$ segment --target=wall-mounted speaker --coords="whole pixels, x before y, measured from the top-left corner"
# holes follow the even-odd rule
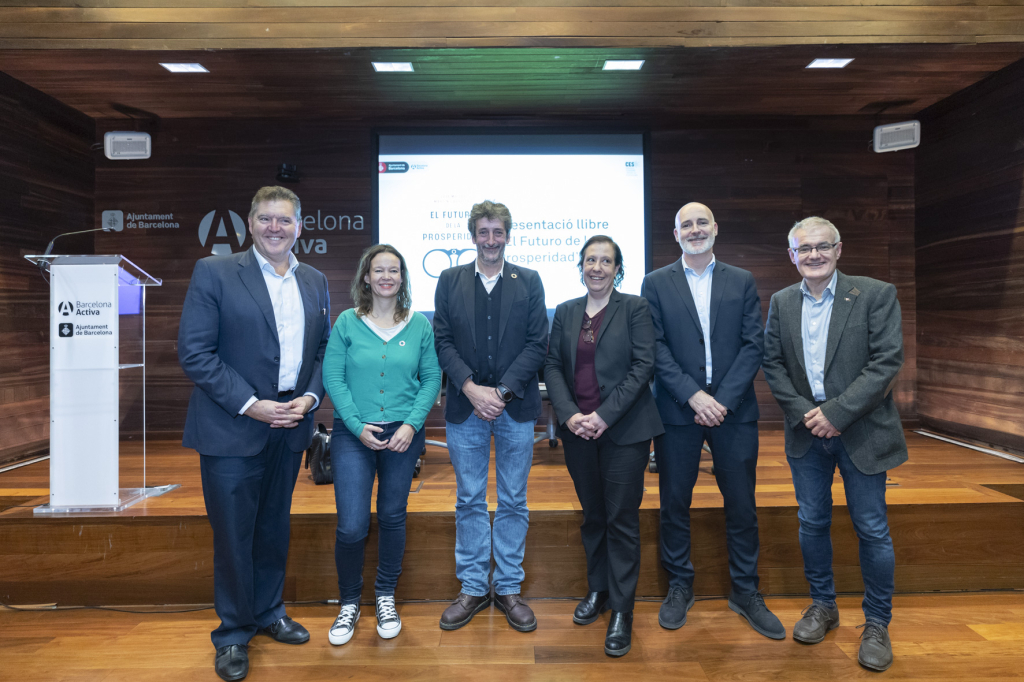
[[[915,120],[892,124],[882,125],[874,127],[873,142],[873,150],[878,153],[914,148],[920,145],[921,131],[920,121]]]
[[[107,158],[113,160],[128,160],[147,159],[151,157],[152,147],[151,137],[148,133],[112,131],[104,134],[104,153]]]

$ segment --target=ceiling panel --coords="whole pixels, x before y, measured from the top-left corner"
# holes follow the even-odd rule
[[[703,48],[494,48],[148,51],[114,50],[0,50],[0,70],[95,118],[336,118],[381,121],[444,118],[526,117],[644,121],[689,116],[881,115],[887,118],[912,115],[1024,57],[1024,43],[972,45],[872,45]],[[804,67],[815,57],[853,57],[854,62],[842,70],[811,70]],[[158,65],[168,61],[201,62],[210,74],[171,74]],[[640,72],[608,72],[601,69],[605,59],[645,59]],[[371,61],[406,61],[414,63],[415,73],[374,73]]]

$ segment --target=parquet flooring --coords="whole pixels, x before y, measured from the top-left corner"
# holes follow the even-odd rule
[[[53,603],[64,605],[206,603],[213,600],[212,533],[205,514],[196,455],[171,442],[152,444],[146,470],[149,484],[181,483],[181,488],[116,514],[34,518],[31,507],[46,501],[48,463],[39,463],[0,474],[0,604]],[[1023,465],[910,433],[911,461],[892,472],[888,494],[890,526],[896,553],[897,593],[1024,588]],[[581,512],[559,448],[537,445],[528,491],[531,514],[524,565],[523,594],[530,599],[579,597],[586,592],[585,559],[579,535]],[[444,449],[431,448],[410,496],[406,552],[397,597],[404,600],[451,599],[460,589],[455,574],[455,476]],[[798,539],[797,507],[779,432],[762,432],[758,479],[761,591],[772,596],[807,594]],[[318,601],[338,595],[333,552],[336,522],[333,486],[315,486],[304,471],[296,484],[284,598],[291,601]],[[691,520],[696,595],[723,596],[730,592],[722,498],[706,461],[698,480]],[[656,598],[667,590],[667,577],[659,562],[658,475],[648,473],[640,520],[641,561],[637,595]],[[836,508],[832,531],[837,590],[851,594],[862,590],[856,534],[846,511],[841,479],[837,475],[833,491]],[[364,568],[364,599],[371,599],[377,558],[376,523],[371,521]],[[125,479],[141,482],[141,470],[130,455],[123,460]],[[493,510],[496,500],[493,466],[489,498]]]
[[[657,625],[658,602],[636,604],[632,651],[622,659],[610,659],[602,653],[608,614],[589,626],[575,626],[570,619],[575,602],[566,600],[533,600],[539,626],[532,634],[512,631],[500,613],[488,608],[461,630],[443,633],[436,624],[444,603],[400,603],[403,632],[393,640],[380,640],[375,631],[372,607],[365,605],[354,639],[342,647],[331,647],[326,638],[337,607],[320,605],[291,606],[288,612],[312,632],[309,644],[289,647],[259,636],[250,643],[251,682],[362,680],[524,681],[601,680],[699,680],[718,681],[771,680],[804,681],[868,679],[1002,682],[1024,678],[1024,592],[896,596],[891,627],[895,665],[882,676],[860,668],[856,661],[862,618],[857,597],[840,597],[841,625],[820,644],[806,647],[791,639],[772,641],[757,635],[719,599],[697,601],[683,629],[668,632]],[[213,650],[207,633],[218,623],[212,610],[175,614],[131,614],[92,610],[18,613],[0,608],[0,680],[15,682],[167,682],[217,680],[212,668]],[[806,599],[770,598],[766,602],[791,632]]]
[[[987,503],[1018,500],[985,485],[1024,484],[1024,465],[965,449],[908,431],[906,435],[910,452],[910,461],[890,472],[890,487],[887,494],[887,504]],[[149,444],[146,477],[148,485],[181,484],[181,488],[160,497],[149,499],[118,515],[127,517],[205,515],[197,455],[174,441],[157,441]],[[561,446],[550,449],[545,441],[535,447],[527,499],[531,511],[568,511],[581,509],[564,463]],[[421,477],[413,480],[408,513],[455,511],[455,475],[445,450],[429,445]],[[758,470],[757,499],[759,508],[797,505],[783,448],[783,434],[779,431],[761,431]],[[0,516],[30,517],[31,506],[44,503],[48,490],[49,462],[41,462],[0,474],[0,499],[17,497],[19,506],[0,512]],[[335,505],[332,486],[315,486],[305,468],[300,473],[293,500],[292,515],[335,513]],[[723,501],[711,472],[710,456],[706,455],[694,492],[693,508],[721,508]],[[122,487],[141,485],[141,457],[122,456]],[[642,509],[658,509],[660,502],[657,474],[646,473]],[[496,508],[496,481],[492,462],[489,479],[489,504],[492,511]],[[840,476],[836,475],[832,494],[836,505],[846,504]]]

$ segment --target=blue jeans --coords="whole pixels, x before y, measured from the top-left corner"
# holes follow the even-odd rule
[[[805,574],[813,601],[834,608],[836,595],[832,567],[832,545],[830,533],[832,506],[831,487],[835,468],[838,463],[844,485],[848,508],[859,542],[859,559],[866,594],[862,604],[866,620],[887,626],[891,620],[892,597],[894,590],[895,556],[889,532],[885,499],[886,472],[867,476],[858,470],[847,453],[840,438],[816,438],[803,458],[788,458],[799,508],[798,515],[800,526],[799,535]]]
[[[492,535],[487,499],[487,491],[491,436],[494,435],[497,488],[497,505],[493,526],[494,586],[497,595],[518,594],[525,574],[522,568],[529,517],[527,502],[527,481],[532,463],[534,432],[534,421],[516,422],[505,411],[494,421],[489,423],[471,414],[462,424],[446,422],[447,443],[457,482],[456,523],[456,574],[462,585],[462,592],[472,596],[486,596],[489,592],[489,573],[492,548]]]
[[[378,481],[376,510],[378,527],[378,562],[375,595],[393,596],[402,567],[406,538],[406,509],[416,461],[423,451],[425,434],[423,429],[418,430],[404,454],[387,450],[375,451],[368,448],[346,428],[342,420],[336,418],[331,440],[331,462],[338,515],[335,550],[341,605],[359,604],[363,585],[364,550],[369,529],[371,496],[375,475]],[[375,435],[378,440],[391,438],[403,422],[390,422],[383,432]]]

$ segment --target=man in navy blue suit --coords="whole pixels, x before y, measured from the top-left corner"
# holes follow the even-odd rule
[[[248,221],[254,248],[238,254],[204,258],[196,263],[183,308],[178,337],[179,364],[195,385],[188,408],[182,445],[199,451],[204,497],[214,536],[214,573],[215,607],[222,624],[210,636],[216,648],[215,671],[224,680],[242,680],[248,673],[247,643],[258,632],[288,644],[302,644],[310,639],[307,630],[286,615],[282,597],[289,540],[291,500],[303,452],[312,441],[313,411],[323,397],[321,367],[330,331],[329,302],[326,277],[314,268],[299,263],[291,251],[302,227],[299,197],[284,187],[263,187],[253,198]]]
[[[719,229],[708,206],[689,202],[676,214],[674,236],[683,251],[681,259],[648,275],[641,294],[649,300],[656,338],[655,398],[666,432],[654,441],[661,499],[660,529],[662,563],[669,576],[669,592],[659,612],[659,623],[666,629],[677,629],[685,623],[688,610],[694,603],[689,511],[704,441],[710,445],[718,486],[724,499],[731,590],[728,605],[761,634],[772,639],[785,639],[785,628],[766,606],[758,590],[757,564],[759,549],[755,494],[759,412],[753,382],[762,361],[764,342],[760,302],[752,273],[716,260],[712,249]]]

